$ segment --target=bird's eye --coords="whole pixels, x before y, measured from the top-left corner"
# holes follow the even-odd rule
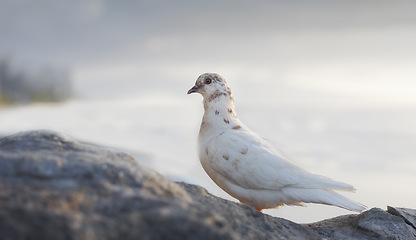
[[[213,81],[209,78],[208,78],[205,80],[205,84],[209,84]]]

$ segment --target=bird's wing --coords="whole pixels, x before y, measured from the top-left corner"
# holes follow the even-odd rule
[[[354,188],[350,185],[338,182],[322,176],[312,174],[307,172],[286,159],[278,150],[267,141],[250,131],[236,131],[230,130],[211,139],[205,143],[206,151],[205,161],[209,161],[209,166],[217,173],[221,175],[230,181],[242,187],[252,189],[261,189],[278,190],[286,187],[307,188],[318,188],[335,189],[351,191]]]

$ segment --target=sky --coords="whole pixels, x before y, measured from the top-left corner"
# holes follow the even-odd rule
[[[2,33],[0,51],[3,56],[10,56],[28,64],[51,64],[68,66],[77,69],[94,65],[139,64],[143,67],[182,64],[190,64],[196,68],[200,65],[216,66],[225,64],[244,67],[254,62],[265,67],[278,67],[282,68],[297,62],[327,61],[331,58],[354,58],[356,54],[378,58],[387,55],[401,61],[414,58],[415,48],[414,44],[416,19],[413,13],[416,8],[415,1],[275,1],[213,1],[209,2],[197,1],[82,1],[15,1],[1,0],[0,5],[0,29]]]
[[[403,182],[414,182],[416,144],[416,49],[416,1],[353,0],[349,1],[318,0],[278,1],[128,1],[0,0],[0,59],[7,59],[18,69],[34,69],[49,66],[69,70],[73,79],[74,99],[63,105],[37,105],[0,109],[0,135],[28,129],[47,128],[65,132],[77,138],[139,152],[154,159],[150,166],[167,176],[204,186],[211,192],[222,197],[227,197],[207,179],[196,160],[196,136],[202,115],[201,98],[185,95],[198,76],[205,72],[216,72],[226,77],[233,90],[238,114],[246,125],[270,139],[284,152],[302,166],[319,173],[354,184],[359,191],[354,195],[347,195],[369,206],[383,207],[392,204],[416,208],[416,194],[405,189]],[[320,207],[313,210],[287,208],[266,213],[302,222],[314,221],[346,212],[323,213],[328,207]],[[198,172],[204,179],[196,179],[191,172]],[[167,151],[157,151],[161,147]]]
[[[240,80],[278,81],[318,90],[344,91],[352,88],[356,91],[358,83],[365,96],[373,86],[375,81],[392,83],[379,84],[380,95],[390,91],[393,81],[400,82],[393,87],[393,91],[404,92],[416,73],[414,69],[416,50],[416,17],[413,13],[416,8],[415,1],[254,1],[174,1],[47,1],[1,0],[0,5],[0,29],[1,33],[0,57],[9,59],[15,64],[30,68],[48,65],[71,70],[79,93],[90,96],[94,94],[91,88],[98,84],[116,84],[121,87],[126,82],[146,80],[144,92],[160,90],[157,85],[167,85],[165,89],[182,88],[181,81],[192,78],[204,72],[215,71]],[[128,90],[109,87],[112,91],[105,96],[128,94]]]

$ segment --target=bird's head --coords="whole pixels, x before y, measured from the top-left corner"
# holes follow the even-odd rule
[[[187,92],[188,94],[195,93],[199,93],[203,96],[206,101],[210,102],[222,96],[227,96],[231,97],[231,91],[226,81],[223,77],[218,74],[214,73],[205,73],[201,75],[200,75],[196,81],[195,85]]]

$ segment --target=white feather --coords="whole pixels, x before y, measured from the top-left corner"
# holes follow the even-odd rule
[[[337,206],[354,211],[362,211],[366,207],[351,201],[337,193],[333,190],[354,191],[353,186],[324,177],[307,172],[286,159],[284,155],[270,143],[247,128],[238,118],[235,112],[233,99],[227,81],[217,74],[203,74],[198,79],[194,87],[187,93],[198,92],[204,97],[204,105],[205,111],[199,135],[199,156],[202,166],[213,181],[225,191],[242,202],[258,209],[275,208],[284,205],[301,205],[301,203],[317,203]]]

